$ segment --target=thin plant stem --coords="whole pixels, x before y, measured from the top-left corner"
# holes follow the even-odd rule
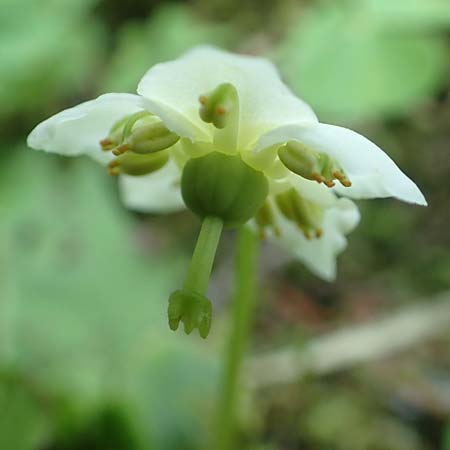
[[[198,239],[185,280],[184,288],[201,294],[205,294],[207,289],[210,276],[217,248],[223,228],[223,221],[217,217],[204,217]]]
[[[238,234],[235,271],[236,289],[232,307],[232,320],[227,345],[219,396],[217,420],[217,429],[215,437],[216,443],[215,450],[235,450],[236,421],[239,399],[240,377],[240,371],[244,354],[246,350],[248,338],[251,327],[256,294],[258,249],[259,249],[257,236],[248,227],[241,227]]]

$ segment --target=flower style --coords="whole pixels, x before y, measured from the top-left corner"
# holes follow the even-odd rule
[[[346,236],[359,222],[359,211],[350,198],[394,197],[407,202],[426,205],[426,201],[418,188],[379,147],[359,134],[345,128],[320,123],[310,107],[291,93],[281,80],[274,66],[262,58],[237,55],[202,45],[190,51],[177,60],[156,65],[146,73],[138,86],[138,95],[111,93],[61,112],[41,123],[29,134],[28,145],[33,148],[68,155],[86,154],[106,165],[110,174],[119,176],[121,195],[126,206],[137,211],[167,213],[187,207],[204,219],[199,241],[211,243],[196,248],[185,286],[170,297],[169,320],[172,329],[182,320],[188,333],[197,326],[203,336],[208,334],[211,318],[211,305],[205,294],[216,246],[223,226],[238,226],[248,223],[263,236],[278,243],[297,257],[315,273],[329,281],[335,277],[336,257],[346,246]]]

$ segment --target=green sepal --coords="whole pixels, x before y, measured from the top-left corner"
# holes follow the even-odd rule
[[[184,332],[189,335],[196,327],[201,337],[206,338],[210,331],[212,315],[212,305],[209,299],[202,295],[186,289],[182,289],[172,293],[169,299],[168,314],[169,327],[174,331],[178,329],[180,321],[184,323]]]
[[[218,152],[212,152],[206,155],[189,160],[184,168],[181,181],[181,189],[184,202],[189,209],[202,218],[210,216],[220,218],[226,227],[236,227],[242,225],[254,216],[263,205],[269,190],[268,180],[263,173],[251,167],[243,161],[240,155],[228,155]]]

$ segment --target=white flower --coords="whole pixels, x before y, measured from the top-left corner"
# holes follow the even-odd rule
[[[109,166],[110,171],[120,175],[121,194],[125,205],[135,210],[151,212],[170,212],[185,208],[180,191],[180,178],[184,165],[192,158],[214,151],[240,155],[247,164],[263,172],[269,180],[270,191],[264,208],[253,221],[263,234],[290,251],[318,275],[329,280],[335,277],[335,258],[346,246],[346,236],[359,222],[359,212],[352,201],[336,195],[354,198],[394,197],[407,202],[425,205],[426,201],[418,188],[379,147],[362,136],[348,129],[319,123],[313,111],[306,103],[294,96],[281,80],[274,66],[264,59],[233,54],[209,47],[197,47],[175,61],[155,65],[145,74],[138,87],[138,95],[112,93],[101,96],[55,115],[37,126],[30,134],[27,144],[32,148],[68,155],[86,154]],[[135,160],[127,160],[134,151],[134,159],[145,161],[144,169],[135,170]],[[107,150],[114,149],[118,158]]]

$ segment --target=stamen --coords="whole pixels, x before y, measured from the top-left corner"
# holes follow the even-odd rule
[[[298,141],[290,141],[278,148],[278,155],[280,160],[285,167],[292,172],[305,178],[320,183],[324,183],[327,187],[331,188],[335,186],[334,180],[337,179],[343,186],[347,187],[351,186],[351,183],[336,160],[325,153],[319,152]]]
[[[320,183],[324,182],[324,178],[319,174],[317,173],[313,173],[311,176],[312,180],[313,180],[320,184]]]
[[[199,99],[200,104],[204,106],[204,104],[205,106],[208,100],[207,96],[203,95],[200,95],[198,101]]]
[[[130,149],[130,146],[127,144],[123,144],[115,148],[112,152],[114,155],[118,156],[126,152]]]
[[[303,233],[305,237],[307,240],[311,240],[311,235],[309,231],[310,230],[305,229],[301,227],[299,227]]]
[[[323,233],[322,227],[324,215],[324,211],[321,206],[301,196],[295,189],[292,188],[279,194],[275,198],[275,202],[281,213],[286,219],[296,225],[302,232],[307,240],[321,237]]]
[[[335,171],[334,170],[333,175],[344,187],[350,187],[352,184],[348,178],[340,171]]]
[[[107,167],[108,174],[112,176],[116,176],[120,174],[120,162],[115,159],[110,162]]]
[[[114,148],[114,144],[112,140],[109,138],[105,138],[100,141],[100,145],[103,151],[108,151]]]
[[[258,228],[259,236],[261,240],[267,240],[267,229],[271,229],[275,236],[280,237],[281,233],[280,229],[277,224],[276,221],[272,206],[267,200],[260,209],[255,216],[255,221]]]

